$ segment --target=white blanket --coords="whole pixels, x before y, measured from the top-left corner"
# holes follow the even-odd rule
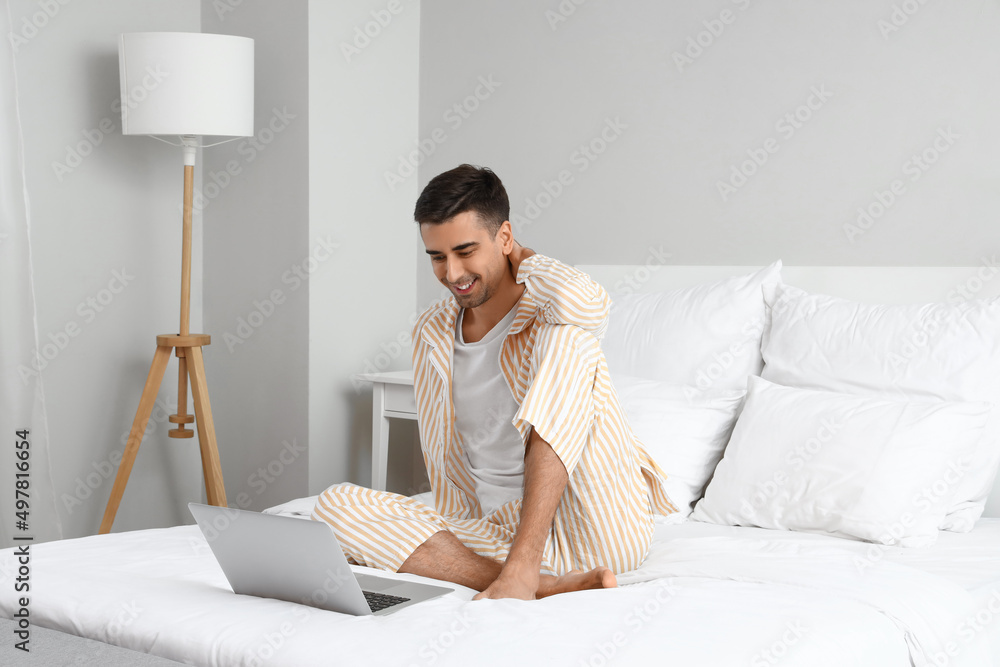
[[[733,529],[727,536],[699,536],[684,526],[658,525],[653,551],[641,570],[620,576],[621,588],[561,595],[539,601],[470,601],[474,591],[458,587],[455,593],[387,616],[356,618],[281,601],[234,595],[196,526],[128,532],[33,545],[31,563],[32,623],[197,665],[289,665],[470,665],[554,664],[598,666],[612,664],[906,667],[910,665],[992,666],[985,635],[996,632],[1000,621],[971,633],[969,622],[986,604],[951,580],[883,558],[863,569],[855,561],[865,545],[811,535],[781,534],[781,539],[760,539],[772,531]],[[0,551],[0,615],[10,618],[14,609],[12,550]]]

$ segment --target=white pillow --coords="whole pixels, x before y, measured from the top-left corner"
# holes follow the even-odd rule
[[[786,387],[751,376],[745,404],[721,463],[691,518],[706,522],[821,533],[903,546],[921,546],[933,543],[961,477],[962,464],[973,456],[992,405],[985,403],[949,402],[922,402]]]
[[[770,309],[770,323],[762,338],[762,352],[765,363],[762,377],[783,385],[926,400],[931,399],[1000,403],[1000,299],[953,304],[889,305],[865,305],[827,296],[810,294],[782,283],[765,286],[765,296]],[[962,481],[941,528],[964,532],[970,530],[982,512],[1000,461],[1000,412],[993,412],[979,449]]]
[[[631,428],[653,459],[667,473],[666,492],[681,516],[689,515],[696,501],[701,498],[730,437],[745,390],[700,390],[691,386],[679,386],[631,376],[612,376],[613,385]]]
[[[643,294],[611,294],[612,304],[608,329],[601,343],[611,374],[638,376],[678,385],[692,385],[702,389],[745,390],[747,376],[761,371],[760,340],[765,321],[765,307],[761,285],[780,281],[780,261],[751,274],[683,289]]]

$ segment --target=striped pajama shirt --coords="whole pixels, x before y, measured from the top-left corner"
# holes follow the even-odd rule
[[[569,477],[544,548],[542,572],[552,574],[606,565],[617,574],[637,568],[648,553],[653,527],[652,513],[676,512],[663,487],[664,474],[631,431],[611,383],[599,341],[606,329],[610,300],[604,289],[587,275],[546,256],[535,254],[521,262],[516,281],[526,285],[510,329],[501,347],[500,368],[519,408],[512,422],[526,443],[532,428],[551,446],[566,468]],[[437,531],[448,530],[474,552],[503,563],[519,526],[521,499],[512,500],[484,517],[455,425],[451,367],[456,321],[460,308],[452,296],[429,308],[418,320],[413,331],[413,367],[421,446],[436,510],[406,496],[345,484],[332,485],[320,495],[311,518],[330,522],[351,562],[396,571],[416,548]]]

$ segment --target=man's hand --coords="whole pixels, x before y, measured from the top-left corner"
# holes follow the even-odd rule
[[[502,569],[496,580],[473,599],[494,598],[514,598],[530,600],[535,599],[539,588],[541,564],[545,545],[553,524],[555,513],[568,481],[568,474],[561,460],[552,448],[532,427],[528,437],[524,461],[524,492],[518,528]]]
[[[533,250],[520,245],[516,240],[513,240],[513,247],[508,257],[512,275],[516,282],[519,266],[523,260],[535,254]]]
[[[509,598],[527,600],[535,600],[539,582],[539,576],[537,572],[533,578],[527,575],[509,574],[506,568],[495,581],[486,589],[475,596],[473,600],[486,599],[498,599]]]

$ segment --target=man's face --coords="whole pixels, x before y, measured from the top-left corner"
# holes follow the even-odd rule
[[[476,213],[472,211],[465,211],[440,224],[424,223],[420,225],[420,231],[427,252],[430,257],[435,275],[439,281],[451,290],[460,306],[464,308],[475,308],[485,303],[497,292],[509,270],[507,255],[511,250],[512,238],[509,222],[505,221],[495,238],[490,238],[489,232],[482,226]]]

